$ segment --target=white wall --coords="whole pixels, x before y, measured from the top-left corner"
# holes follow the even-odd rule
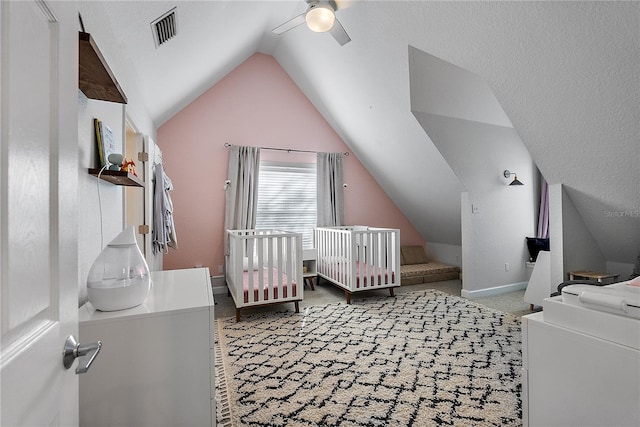
[[[549,186],[550,196],[550,227],[551,281],[558,284],[568,279],[567,273],[571,271],[584,270],[621,274],[620,280],[626,280],[632,269],[632,265],[624,263],[608,263],[580,213],[576,208],[570,196],[562,184],[554,184]],[[615,272],[609,269],[615,267]]]
[[[619,280],[622,281],[628,280],[633,272],[634,265],[629,263],[606,262],[606,272],[613,274],[619,274]]]
[[[564,235],[563,230],[564,226],[563,203],[563,193],[562,184],[549,184],[549,224],[550,246],[550,276],[551,283],[561,284],[566,278],[563,261],[564,257]]]
[[[117,151],[122,153],[124,129],[124,108],[122,104],[92,100],[87,98],[82,92],[78,90],[78,134],[79,156],[79,186],[78,245],[79,305],[83,304],[86,300],[86,281],[89,270],[94,261],[101,251],[123,228],[123,187],[106,182],[88,174],[86,169],[99,167],[93,120],[96,116],[112,129]]]
[[[339,13],[353,41],[339,49],[330,37],[325,38],[306,32],[280,38],[275,57],[280,63],[416,227],[429,242],[460,244],[459,238],[442,222],[460,215],[458,207],[451,207],[451,192],[458,204],[458,190],[450,185],[450,179],[429,142],[415,134],[413,125],[406,120],[407,90],[407,44],[471,71],[486,80],[538,167],[550,184],[563,183],[576,190],[571,197],[608,261],[632,264],[640,249],[640,167],[640,107],[640,27],[638,23],[640,1],[362,1]],[[436,97],[441,107],[430,112],[445,116],[454,98]],[[608,210],[626,215],[618,218],[607,217]],[[455,88],[446,88],[445,93],[455,93]],[[435,188],[442,188],[444,195],[438,194]]]
[[[566,191],[563,191],[562,213],[563,217],[563,264],[565,275],[570,271],[583,270],[588,270],[602,272],[606,272],[606,261],[596,242],[585,223]]]
[[[523,288],[527,283],[526,263],[528,257],[525,238],[535,236],[539,195],[538,173],[527,150],[485,82],[476,75],[428,54],[410,48],[411,100],[413,114],[466,189],[461,198],[462,258],[463,296],[485,295],[487,290]],[[502,175],[505,168],[516,173],[523,186],[508,186],[514,177],[507,179]]]
[[[426,242],[426,254],[429,259],[435,260],[462,268],[462,245],[456,245],[446,244],[431,242]]]
[[[122,49],[114,41],[113,32],[100,17],[104,15],[104,7],[108,7],[108,3],[98,2],[74,2],[73,5],[82,16],[86,32],[90,33],[127,97],[128,101],[127,105],[87,99],[82,92],[78,90],[78,104],[79,194],[78,245],[79,255],[78,272],[79,304],[86,302],[86,279],[90,267],[102,248],[124,228],[124,192],[122,187],[98,180],[87,173],[87,168],[98,167],[93,124],[93,118],[98,117],[111,127],[116,139],[116,146],[122,150],[125,133],[125,115],[141,134],[155,137],[157,129],[149,115],[137,88],[140,83],[140,79],[131,63],[131,58],[122,57]],[[162,268],[161,255],[157,255],[155,263],[150,263],[150,268]],[[100,190],[100,202],[98,198],[98,185]]]
[[[445,117],[453,117],[465,120],[505,127],[512,127],[511,122],[496,99],[491,89],[481,77],[455,65],[413,47],[409,45],[409,58],[411,81],[411,108],[413,112],[422,112]]]
[[[535,221],[537,209],[535,198],[536,189],[533,166],[524,164],[517,167],[523,172],[518,178],[527,184],[523,186],[508,186],[509,181],[496,176],[496,168],[487,169],[484,173],[476,171],[475,175],[479,182],[483,180],[492,184],[490,188],[474,188],[461,199],[463,246],[463,295],[472,296],[478,291],[483,289],[505,287],[505,289],[522,288],[527,279],[526,263],[528,256],[525,238],[535,236]]]
[[[96,1],[79,1],[74,3],[82,16],[86,32],[90,33],[127,97],[126,114],[133,124],[138,132],[156,138],[157,127],[151,118],[145,106],[144,100],[138,87],[144,83],[144,76],[138,75],[134,64],[136,60],[143,59],[123,56],[124,49],[118,44],[117,38],[113,36],[115,32],[104,18],[107,14],[105,9],[110,6],[110,2]]]
[[[640,249],[640,125],[640,109],[637,104],[640,97],[640,2],[579,2],[482,2],[481,8],[490,7],[496,15],[495,24],[503,27],[492,31],[501,32],[500,48],[492,47],[501,59],[489,57],[482,67],[473,68],[494,82],[494,91],[542,173],[550,184],[563,184],[593,238],[607,261],[632,264]],[[521,36],[504,34],[507,28],[517,29]],[[494,75],[487,70],[495,68]]]

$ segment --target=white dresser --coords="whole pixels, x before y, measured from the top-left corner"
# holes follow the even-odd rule
[[[152,272],[153,286],[145,303],[132,309],[110,312],[97,311],[90,303],[81,306],[79,314],[79,332],[80,342],[102,341],[103,347],[88,372],[80,376],[80,426],[215,426],[214,341],[214,304],[208,268]]]
[[[522,381],[523,427],[552,426],[579,427],[628,426],[638,427],[640,423],[640,320],[562,303],[562,296],[545,299],[544,311],[522,317]]]

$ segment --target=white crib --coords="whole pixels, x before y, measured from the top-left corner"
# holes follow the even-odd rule
[[[388,288],[391,296],[394,296],[393,288],[401,285],[400,259],[400,233],[399,229],[380,228],[361,226],[344,226],[342,227],[319,227],[315,229],[315,243],[317,250],[317,270],[319,276],[331,282],[345,291],[347,303],[351,303],[351,294],[355,292]]]
[[[236,308],[236,320],[240,321],[240,309],[245,307],[266,305],[289,302],[295,302],[295,312],[299,312],[299,301],[303,300],[302,249],[302,236],[298,233],[274,230],[227,230],[228,236],[229,253],[226,258],[226,280],[229,291],[234,300]]]

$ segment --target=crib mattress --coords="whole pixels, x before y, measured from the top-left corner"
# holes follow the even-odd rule
[[[278,270],[274,269],[272,270],[273,290],[273,298],[269,299],[269,279],[268,274],[263,274],[263,299],[266,301],[274,301],[281,298],[288,298],[288,287],[282,287],[282,296],[280,296],[280,286],[278,286]],[[253,270],[253,301],[259,300],[260,286],[259,270]],[[244,270],[243,277],[243,288],[244,292],[243,295],[244,303],[249,303],[249,296],[250,284],[249,282],[250,272]],[[297,285],[294,280],[291,287],[292,291],[292,297],[297,297]],[[288,282],[286,274],[283,274],[282,279],[285,283]]]

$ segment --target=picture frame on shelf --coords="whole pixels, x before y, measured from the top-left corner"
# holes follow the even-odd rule
[[[109,164],[108,159],[110,155],[116,153],[115,141],[112,129],[98,118],[94,118],[94,125],[98,155],[99,159],[100,167],[104,167]]]

